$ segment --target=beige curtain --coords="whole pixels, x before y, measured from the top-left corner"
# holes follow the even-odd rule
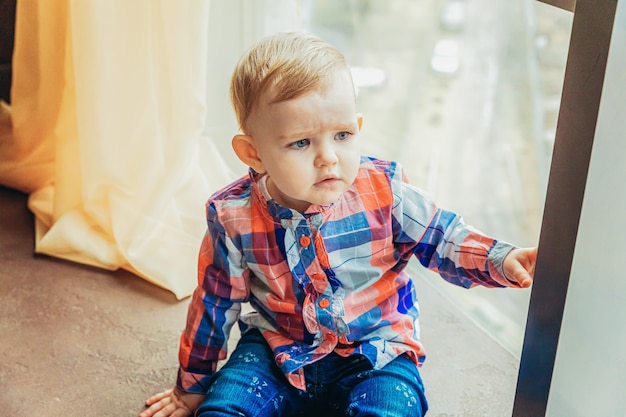
[[[210,139],[203,136],[206,111],[207,54],[209,0],[23,0],[18,2],[11,106],[1,103],[0,180],[1,184],[30,193],[29,206],[36,216],[36,252],[108,269],[124,268],[172,292],[179,298],[190,295],[196,281],[196,260],[200,241],[206,227],[204,220],[204,202],[212,192],[229,181],[232,176]]]

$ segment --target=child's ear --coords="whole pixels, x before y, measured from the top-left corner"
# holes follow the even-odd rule
[[[363,115],[359,113],[357,115],[357,120],[359,132],[362,128],[363,118]]]
[[[263,163],[259,157],[253,138],[249,135],[241,134],[236,134],[232,140],[232,146],[234,151],[239,159],[258,173],[264,173]]]

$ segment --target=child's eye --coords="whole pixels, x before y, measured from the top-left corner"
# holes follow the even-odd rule
[[[293,148],[303,148],[309,145],[310,141],[309,139],[302,139],[300,140],[299,140],[290,144],[290,147]]]
[[[342,141],[347,140],[350,136],[350,134],[351,133],[343,131],[345,132],[338,132],[335,136],[335,140]]]

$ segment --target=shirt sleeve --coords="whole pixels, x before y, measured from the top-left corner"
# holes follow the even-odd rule
[[[394,219],[397,223],[396,243],[404,254],[415,255],[421,264],[427,268],[436,272],[447,281],[456,285],[468,288],[478,285],[489,287],[509,287],[518,285],[506,279],[503,272],[502,265],[507,254],[515,247],[511,244],[494,239],[466,224],[461,216],[455,213],[438,208],[427,195],[407,182],[400,167],[398,165],[395,170],[391,169],[391,181],[394,192]]]
[[[198,260],[198,285],[192,296],[188,310],[186,326],[180,338],[177,386],[185,392],[205,394],[208,388],[208,381],[216,370],[218,361],[226,358],[228,337],[233,324],[238,320],[241,310],[241,303],[249,299],[249,273],[242,260],[242,254],[232,238],[228,236],[219,218],[215,204],[209,203],[207,207],[207,218],[208,228],[202,242]]]

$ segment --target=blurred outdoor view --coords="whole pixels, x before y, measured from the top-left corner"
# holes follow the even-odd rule
[[[301,18],[305,28],[338,46],[346,55],[352,67],[358,89],[358,109],[364,116],[363,135],[366,154],[401,161],[411,182],[428,192],[441,207],[461,213],[467,222],[495,237],[523,246],[537,246],[573,14],[534,0],[310,0],[302,2]],[[520,355],[527,312],[530,290],[461,289],[446,283],[437,276],[414,267],[412,275],[423,276],[515,355]]]

